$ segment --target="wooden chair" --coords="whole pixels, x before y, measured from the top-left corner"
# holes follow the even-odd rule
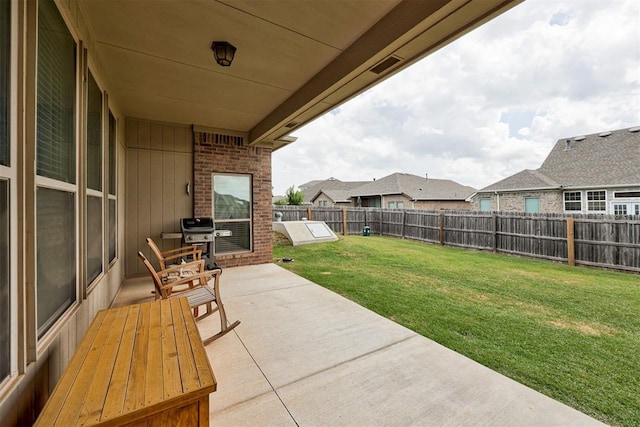
[[[161,251],[155,242],[149,237],[145,240],[158,260],[161,270],[165,270],[171,263],[180,264],[182,259],[200,260],[202,256],[202,251],[198,246],[192,245],[169,250],[165,251]]]
[[[204,260],[193,261],[189,263],[175,266],[157,272],[141,251],[138,255],[148,270],[153,280],[156,291],[156,299],[163,299],[179,297],[187,297],[190,307],[194,310],[203,305],[207,308],[206,312],[199,316],[195,313],[196,322],[216,312],[220,312],[221,331],[216,334],[203,340],[204,346],[226,334],[239,325],[240,320],[228,325],[227,317],[220,296],[219,285],[220,269],[210,270],[204,270]],[[188,268],[193,272],[183,277],[180,271]],[[213,289],[207,284],[213,278]],[[173,289],[176,287],[183,287],[183,289]],[[183,285],[189,285],[184,289]]]

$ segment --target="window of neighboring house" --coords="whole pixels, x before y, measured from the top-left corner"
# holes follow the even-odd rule
[[[109,111],[109,124],[108,128],[109,132],[108,141],[108,213],[108,245],[109,263],[113,262],[116,258],[117,254],[116,247],[117,224],[116,207],[117,206],[116,177],[117,172],[116,165],[116,160],[117,122],[111,111]]]
[[[75,123],[76,109],[76,43],[67,28],[53,0],[43,0],[38,3],[37,109],[36,172],[36,295],[37,334],[40,339],[55,322],[77,299],[76,246],[76,131]]]
[[[223,174],[213,174],[213,197],[214,201],[213,214],[216,230],[231,230],[231,237],[219,237],[215,239],[215,254],[243,252],[248,252],[252,250],[252,179],[250,175]]]
[[[614,214],[617,215],[627,215],[627,205],[625,204],[614,204]]]
[[[540,211],[540,207],[539,198],[537,197],[525,197],[525,212],[530,213],[539,213]]]
[[[12,293],[10,252],[10,219],[11,205],[9,196],[10,176],[10,108],[10,75],[11,1],[0,1],[0,166],[0,218],[0,384],[11,375],[12,357],[12,309],[11,305]]]
[[[103,223],[102,158],[102,106],[103,100],[101,91],[92,75],[89,71],[87,90],[87,117],[86,138],[87,142],[86,163],[87,182],[86,239],[86,253],[87,285],[91,284],[103,271]]]
[[[396,205],[397,207],[397,209],[403,209],[404,207],[403,201],[398,201]]]
[[[606,212],[606,191],[602,190],[596,191],[587,191],[587,210],[590,212]]]
[[[397,204],[395,203],[397,202],[388,202],[387,207],[390,209],[395,209]]]
[[[564,192],[564,211],[581,211],[582,209],[581,197],[582,193],[579,191],[574,191],[570,192]]]
[[[328,205],[327,200],[321,200],[319,201],[318,202],[318,206],[321,207],[327,207]]]
[[[479,201],[479,207],[480,211],[488,212],[492,210],[491,198],[480,198]]]

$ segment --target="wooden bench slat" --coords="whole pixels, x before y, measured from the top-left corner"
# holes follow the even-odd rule
[[[138,325],[140,313],[140,306],[134,304],[129,310],[118,355],[109,387],[109,389],[102,414],[101,420],[106,420],[122,415],[124,407],[127,387],[131,373],[131,365],[133,358],[135,338],[138,330]]]
[[[140,305],[139,321],[137,326],[133,354],[133,358],[131,362],[131,373],[127,387],[125,402],[125,412],[130,412],[145,406],[146,372],[147,359],[149,336],[149,328],[151,312],[151,303],[144,303]]]
[[[172,305],[179,303],[175,300],[167,300],[168,304],[163,304],[161,312],[161,321],[163,330],[162,343],[163,376],[164,380],[164,397],[166,400],[182,393],[182,388],[179,365],[177,358],[178,355],[176,345],[175,330],[180,326],[181,318],[173,319]]]
[[[107,314],[107,310],[102,310],[97,313],[93,322],[88,330],[69,363],[62,377],[56,386],[53,393],[43,408],[43,416],[36,421],[35,425],[49,426],[54,425],[59,414],[59,411],[63,406],[82,366],[84,361],[93,345],[93,343],[103,321]],[[56,409],[54,410],[47,410],[48,407]]]
[[[202,341],[194,320],[192,317],[185,319],[187,332],[192,350],[192,355],[197,371],[200,387],[214,386],[213,392],[215,389],[216,382],[208,359],[203,345],[201,345]],[[184,310],[189,308],[189,304],[186,298],[183,298],[179,300]]]
[[[199,380],[194,360],[193,360],[190,342],[184,327],[180,328],[176,328],[176,348],[178,356],[179,367],[182,377],[182,387],[184,392],[188,392],[197,389],[199,386]],[[179,304],[173,304],[172,307],[173,317],[175,322],[179,321],[184,325],[186,321],[184,318],[184,313],[182,312]]]
[[[147,363],[146,367],[150,375],[147,375],[145,387],[145,405],[151,405],[162,400],[164,396],[164,391],[163,387],[164,381],[164,370],[162,356],[161,310],[168,302],[168,300],[160,300],[158,304],[151,305],[150,332],[149,337]]]

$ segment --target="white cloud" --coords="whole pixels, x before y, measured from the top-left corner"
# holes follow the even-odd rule
[[[527,168],[538,168],[553,145],[560,138],[640,125],[640,3],[635,0],[527,0],[501,16],[294,133],[299,141],[272,154],[274,192],[281,195],[287,187],[333,176],[342,180],[368,180],[399,171],[448,179],[480,188]]]

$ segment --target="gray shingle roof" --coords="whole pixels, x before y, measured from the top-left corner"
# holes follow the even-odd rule
[[[471,187],[462,185],[450,180],[438,179],[422,177],[410,174],[399,173],[395,173],[380,179],[376,180],[357,188],[351,195],[355,197],[360,196],[396,195],[404,194],[413,200],[464,200],[476,190]]]
[[[328,195],[334,202],[343,201],[347,201],[350,195],[343,195],[342,192],[348,193],[355,188],[362,186],[362,185],[369,181],[341,181],[334,178],[330,178],[326,180],[319,180],[311,181],[299,187],[303,194],[305,203],[311,203],[319,193],[321,191]]]
[[[634,186],[640,185],[640,134],[639,127],[629,128],[583,136],[564,138],[558,140],[542,165],[536,170],[525,170],[479,190],[479,192],[489,192],[499,190],[521,190],[539,188],[558,188],[562,187],[615,186],[627,185]]]

